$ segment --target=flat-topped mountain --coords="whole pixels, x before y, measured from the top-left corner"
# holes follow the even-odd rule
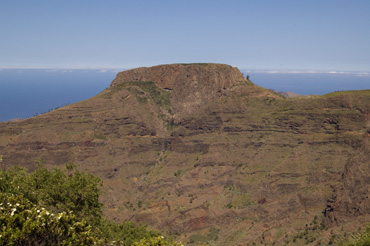
[[[147,68],[143,67],[121,72],[116,77],[111,84],[111,87],[121,85],[126,82],[142,82],[149,81],[154,82],[157,87],[171,92],[170,101],[174,118],[178,119],[188,115],[197,110],[231,88],[235,85],[245,80],[242,74],[237,68],[222,64],[173,64],[169,65],[161,65]]]
[[[286,98],[256,85],[243,77],[239,70],[228,65],[214,64],[174,64],[129,70],[118,74],[111,86],[93,98],[70,105],[36,117],[20,121],[0,123],[0,151],[2,168],[20,164],[34,169],[36,160],[42,160],[48,166],[62,165],[66,162],[75,162],[83,170],[97,175],[103,179],[105,212],[111,219],[144,222],[174,235],[185,242],[208,241],[215,245],[273,245],[321,243],[326,244],[343,235],[356,230],[370,221],[369,192],[370,186],[370,90],[337,92],[322,96]]]

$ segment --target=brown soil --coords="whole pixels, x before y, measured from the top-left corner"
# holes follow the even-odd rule
[[[35,166],[35,160],[43,160],[47,166],[58,166],[70,161],[77,163],[81,169],[98,175],[104,182],[103,200],[107,217],[117,220],[133,220],[147,223],[158,229],[174,234],[186,241],[190,239],[214,240],[215,245],[277,244],[281,245],[293,243],[304,245],[307,240],[296,235],[303,231],[317,242],[329,243],[331,230],[339,234],[356,230],[369,221],[370,129],[370,91],[336,93],[320,97],[284,98],[245,79],[236,68],[219,64],[173,64],[132,70],[119,73],[109,88],[93,98],[32,118],[21,121],[0,123],[0,153],[3,157],[0,164],[4,168],[14,165],[23,165],[32,170]]]

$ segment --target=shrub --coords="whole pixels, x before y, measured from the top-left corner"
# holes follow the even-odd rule
[[[59,169],[48,170],[39,164],[37,169],[33,173],[28,173],[23,169],[19,167],[14,167],[6,171],[0,170],[0,192],[18,195],[22,195],[31,202],[41,206],[55,213],[60,212],[72,211],[78,219],[84,218],[94,224],[98,223],[102,214],[102,205],[99,201],[99,197],[101,193],[102,181],[97,177],[90,174],[79,172],[74,165],[70,163],[66,165],[68,171],[63,171]]]
[[[63,212],[55,214],[48,210],[32,203],[21,195],[10,195],[1,193],[0,196],[0,222],[1,228],[0,241],[0,245],[94,245],[101,245],[102,241],[96,235],[91,226],[89,226],[85,220],[79,221],[73,212]]]
[[[99,201],[102,183],[98,177],[90,174],[79,172],[72,163],[67,163],[66,170],[56,169],[49,170],[39,164],[37,169],[29,174],[21,167],[14,167],[8,170],[0,170],[0,245],[97,245],[101,244],[118,245],[130,245],[143,239],[146,245],[153,245],[147,243],[156,242],[154,239],[162,234],[152,230],[145,225],[137,225],[133,222],[125,222],[119,223],[106,220],[102,215],[102,205]],[[161,238],[162,242],[168,242]]]
[[[113,221],[103,220],[99,227],[101,230],[102,235],[106,240],[111,241],[119,241],[123,245],[131,245],[135,242],[145,238],[151,238],[161,236],[161,233],[148,229],[147,226],[142,224],[138,225],[133,222],[129,221],[118,223]]]
[[[145,238],[139,241],[132,244],[134,246],[183,246],[183,244],[181,242],[179,243],[174,242],[172,243],[166,240],[165,240],[163,236],[157,236],[159,237],[154,237],[147,239]]]
[[[345,243],[344,244],[344,245],[349,246],[369,246],[370,244],[370,224],[366,225],[368,226],[365,226],[364,230],[358,235],[353,239]]]

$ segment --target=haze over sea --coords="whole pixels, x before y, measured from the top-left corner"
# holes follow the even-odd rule
[[[0,69],[0,121],[7,121],[12,119],[27,118],[49,111],[62,106],[84,100],[94,96],[108,87],[118,72],[125,69],[21,69],[14,68],[10,69]],[[268,89],[273,89],[277,91],[291,91],[303,95],[307,95],[316,94],[321,95],[335,91],[370,89],[370,73],[366,72],[326,72],[304,71],[269,71],[241,69],[244,75],[249,75],[251,80],[256,84]]]

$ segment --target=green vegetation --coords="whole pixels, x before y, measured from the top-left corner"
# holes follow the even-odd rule
[[[225,205],[225,209],[226,208],[232,209],[230,208],[241,209],[246,208],[250,206],[253,206],[254,204],[251,199],[249,194],[241,191],[238,188],[231,185],[225,185],[224,188],[224,192],[225,196],[227,196],[230,202],[229,202]]]
[[[110,242],[114,241],[119,242],[120,245],[131,245],[136,242],[144,238],[148,239],[160,237],[161,233],[149,229],[146,225],[142,224],[138,225],[133,222],[129,221],[121,223],[118,223],[113,221],[109,221],[104,219],[98,227],[101,231],[101,235],[105,238],[105,240]]]
[[[177,124],[171,116],[172,115],[170,99],[171,91],[169,90],[159,88],[154,82],[150,81],[135,81],[131,82],[126,82],[112,87],[107,90],[103,96],[103,97],[110,100],[115,93],[124,89],[128,91],[131,95],[135,96],[135,97],[139,104],[149,106],[153,109],[153,105],[158,114],[158,117],[162,119],[164,124],[167,128],[167,130],[171,130],[177,127]]]
[[[100,246],[103,242],[93,230],[91,226],[84,220],[78,220],[76,216],[73,212],[63,212],[55,214],[43,207],[38,206],[32,203],[21,195],[13,195],[5,193],[0,193],[0,222],[1,228],[0,241],[0,245],[91,245],[95,243]]]
[[[14,167],[5,171],[0,169],[0,245],[94,245],[104,245],[108,243],[112,245],[138,245],[142,246],[155,245],[182,245],[165,240],[161,233],[151,230],[145,225],[137,225],[132,222],[117,223],[106,219],[102,216],[102,205],[99,201],[102,183],[100,179],[95,176],[78,171],[73,163],[66,164],[65,170],[59,169],[48,170],[39,163],[37,169],[30,173],[19,167]]]
[[[179,243],[174,242],[172,243],[165,240],[163,236],[159,236],[157,237],[153,237],[148,239],[144,238],[142,239],[138,242],[133,243],[133,246],[183,246],[183,244],[181,242]]]
[[[155,83],[150,81],[146,81],[144,82],[131,82],[125,83],[127,87],[134,87],[134,86],[138,87],[142,90],[147,93],[149,93],[150,98],[159,106],[163,107],[164,109],[169,110],[170,108],[170,92],[164,90],[157,87]],[[134,94],[139,98],[138,93]]]
[[[360,233],[358,235],[352,236],[352,238],[347,240],[340,245],[347,246],[369,246],[370,244],[370,223],[366,226],[365,226],[364,230]]]
[[[194,234],[189,237],[189,243],[199,243],[197,244],[208,243],[214,241],[215,241],[218,239],[218,235],[220,231],[220,229],[218,229],[211,227],[213,228],[210,228],[208,233],[205,235],[198,233]]]
[[[353,90],[349,91],[338,91],[326,94],[320,97],[325,98],[334,96],[345,95],[363,95],[370,96],[370,90]]]
[[[140,103],[146,103],[148,99],[152,100],[158,106],[162,107],[166,110],[170,110],[170,92],[162,89],[157,86],[154,82],[148,81],[142,81],[138,82],[126,82],[110,88],[111,91],[106,95],[109,99],[112,94],[125,88],[126,88],[132,93],[133,93],[139,102]]]
[[[177,170],[174,174],[175,177],[180,177],[184,172],[184,170]]]
[[[28,174],[25,170],[19,167],[14,167],[7,171],[0,171],[0,192],[18,196],[22,196],[34,204],[40,205],[53,212],[63,212],[72,211],[79,220],[83,218],[96,224],[101,219],[102,213],[102,205],[99,201],[99,197],[101,193],[100,188],[102,184],[100,179],[93,175],[80,172],[76,170],[74,165],[70,163],[66,165],[66,170],[56,169],[50,171],[44,167],[39,163],[37,169],[33,172]]]

